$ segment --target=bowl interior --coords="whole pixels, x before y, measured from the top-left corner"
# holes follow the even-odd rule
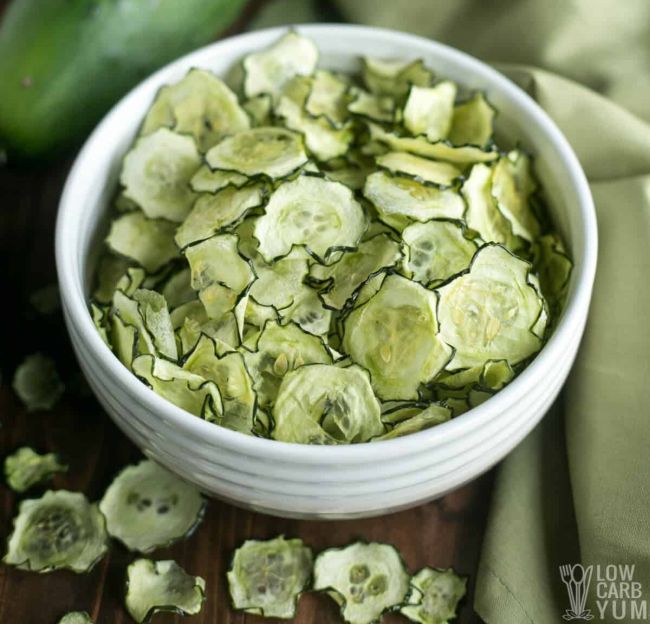
[[[562,339],[581,329],[589,299],[595,268],[596,246],[595,220],[588,186],[575,156],[562,134],[530,97],[494,69],[461,52],[422,38],[377,28],[336,25],[297,26],[297,30],[314,40],[321,51],[320,66],[348,72],[359,71],[359,56],[366,55],[388,58],[422,58],[438,76],[451,78],[468,90],[483,90],[497,109],[496,130],[506,145],[519,143],[535,156],[535,170],[544,188],[552,218],[570,250],[575,262],[567,303],[554,334],[529,367],[507,387],[481,406],[435,429],[456,427],[459,420],[469,420],[503,395],[525,391],[525,384],[534,382],[535,369],[543,370],[541,360],[549,362],[560,352]],[[72,322],[99,357],[113,357],[96,334],[86,307],[96,257],[104,231],[107,207],[115,191],[123,157],[129,148],[145,113],[160,86],[180,80],[191,67],[207,68],[224,78],[230,68],[247,53],[268,46],[287,29],[279,28],[242,35],[214,44],[189,55],[160,70],[131,91],[105,118],[84,146],[71,173],[62,198],[57,231],[57,259],[64,306]],[[407,438],[430,435],[426,430]],[[380,444],[403,443],[404,438]],[[119,375],[132,376],[124,368]]]

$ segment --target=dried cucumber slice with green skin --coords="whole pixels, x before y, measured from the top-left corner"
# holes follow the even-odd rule
[[[205,582],[203,578],[190,575],[175,562],[171,560],[159,561],[155,562],[147,559],[138,559],[128,566],[125,605],[132,618],[140,624],[149,622],[154,614],[161,612],[170,612],[182,615],[191,615],[199,613],[205,600]]]
[[[93,621],[90,617],[86,612],[77,611],[75,612],[71,612],[65,615],[60,619],[58,624],[93,624]]]
[[[413,221],[425,222],[434,219],[444,218],[451,219],[461,219],[465,211],[465,204],[459,193],[453,189],[442,189],[424,185],[412,179],[400,176],[396,176],[384,171],[378,171],[368,176],[363,190],[364,195],[374,206],[378,210],[379,218],[390,226],[400,231]]]
[[[308,588],[311,577],[313,558],[312,551],[299,539],[285,540],[283,536],[267,541],[248,540],[236,550],[227,576],[233,609],[267,617],[289,619],[295,617],[298,598]]]
[[[135,327],[124,322],[116,313],[111,316],[111,343],[113,351],[118,358],[127,369],[131,370],[133,360],[137,355],[137,349],[138,333]]]
[[[173,360],[177,359],[178,355],[174,331],[166,301],[163,295],[152,290],[138,289],[133,293],[133,299],[137,302],[144,325],[152,339],[157,353]]]
[[[288,176],[306,163],[308,159],[304,149],[301,135],[284,128],[276,127],[261,127],[241,132],[223,140],[209,151],[206,156],[207,164],[214,170],[220,170],[231,171],[248,177],[259,176],[264,176],[272,180],[278,179]]]
[[[293,245],[305,245],[312,254],[324,261],[336,250],[355,247],[366,228],[366,219],[362,208],[348,188],[341,184],[310,175],[304,175],[279,187],[272,195],[265,209],[265,214],[257,222],[255,228],[255,237],[260,241],[259,251],[266,261],[270,262],[290,252]]]
[[[493,169],[483,164],[477,164],[472,167],[469,177],[464,183],[461,190],[467,204],[465,219],[468,227],[476,231],[485,242],[493,242],[502,244],[511,249],[517,249],[521,246],[519,241],[513,234],[511,224],[499,209],[498,205],[492,194],[492,185]]]
[[[573,267],[573,263],[568,255],[560,238],[556,234],[550,233],[540,237],[533,246],[533,265],[539,277],[541,289],[553,311],[558,315],[563,304]]]
[[[109,307],[95,304],[97,303],[91,302],[90,306],[93,322],[100,336],[106,345],[111,349],[111,342],[109,338],[108,327],[109,320],[108,315]]]
[[[309,262],[311,258],[303,247],[294,247],[288,254],[274,263],[267,265],[261,262],[255,263],[255,270],[257,277],[249,289],[249,294],[260,304],[274,307],[279,310],[287,309],[293,302],[303,285],[303,281],[309,270]]]
[[[289,442],[316,444],[334,444],[364,442],[382,433],[384,428],[380,418],[380,406],[371,389],[368,373],[357,366],[342,368],[332,365],[312,364],[300,367],[284,376],[273,408],[274,428],[271,435],[274,439]]]
[[[315,558],[313,590],[327,592],[339,603],[344,621],[349,624],[373,624],[379,621],[383,613],[393,610],[405,600],[409,587],[409,577],[399,553],[393,546],[387,544],[358,542],[342,548],[334,548],[323,551]]]
[[[457,617],[457,605],[466,593],[467,578],[457,575],[452,569],[440,570],[425,567],[411,578],[410,584],[413,591],[409,597],[407,603],[400,607],[399,612],[413,622],[420,624],[446,624],[451,620]]]
[[[114,320],[118,320],[126,326],[134,329],[135,333],[133,336],[134,339],[132,344],[125,343],[125,347],[123,363],[128,366],[127,362],[130,361],[131,354],[156,354],[157,350],[153,338],[145,324],[138,302],[133,299],[120,290],[116,290],[114,294],[113,305],[111,313]],[[118,334],[124,333],[119,325],[114,323],[112,328],[113,332]],[[130,337],[126,334],[125,338]]]
[[[499,245],[486,244],[474,256],[468,272],[459,276],[438,290],[439,297],[438,314],[441,338],[455,350],[448,369],[468,368],[482,366],[489,360],[504,360],[513,365],[531,356],[542,347],[542,339],[532,331],[535,327],[539,333],[538,321],[544,310],[544,300],[529,278],[531,265],[515,256]]]
[[[203,333],[199,339],[194,349],[187,357],[183,365],[184,369],[213,382],[218,386],[223,402],[223,413],[218,415],[214,422],[226,428],[248,434],[252,431],[257,399],[253,386],[253,381],[244,361],[242,354],[235,351],[229,351],[219,355],[214,340]]]
[[[175,244],[174,239],[177,224],[161,219],[149,219],[145,214],[138,210],[123,215],[112,222],[106,242],[110,249],[117,253],[138,263],[149,273],[153,273],[173,259],[178,256],[178,249]],[[103,300],[104,289],[94,295],[100,300]]]
[[[456,166],[449,163],[434,161],[404,152],[390,152],[376,157],[376,164],[380,167],[387,169],[394,174],[411,177],[420,183],[444,187],[453,186],[462,175],[462,171]]]
[[[122,256],[107,252],[103,254],[99,260],[97,268],[95,272],[95,287],[92,294],[92,298],[103,305],[111,302],[118,281],[124,274],[131,263],[128,259]]]
[[[239,188],[243,186],[249,181],[248,177],[238,173],[229,171],[212,171],[208,165],[202,165],[190,180],[190,185],[193,190],[198,193],[214,193],[228,186],[233,186]]]
[[[455,145],[474,145],[484,148],[488,146],[491,140],[493,132],[493,122],[496,112],[486,99],[483,94],[479,92],[470,99],[454,107],[452,123],[448,139]]]
[[[393,121],[395,117],[395,100],[389,96],[373,94],[357,88],[353,93],[353,100],[347,105],[347,110],[352,114],[363,118],[382,123],[389,123]]]
[[[478,247],[476,243],[465,236],[464,228],[461,222],[441,221],[431,221],[424,223],[415,223],[405,228],[402,234],[406,252],[403,267],[405,275],[429,287],[438,285],[468,267]]]
[[[254,185],[239,189],[232,186],[225,188],[214,194],[201,194],[190,212],[178,229],[175,236],[176,245],[182,249],[191,244],[211,237],[218,233],[226,228],[232,228],[243,219],[249,210],[261,205],[263,198],[262,185]]]
[[[191,286],[198,291],[202,291],[215,283],[223,285],[238,294],[245,290],[255,277],[254,273],[249,263],[239,255],[238,246],[238,237],[233,234],[223,234],[214,236],[206,240],[186,248],[184,252],[191,269]]]
[[[183,409],[196,416],[208,418],[214,418],[223,412],[223,403],[218,387],[212,382],[198,375],[189,372],[166,360],[147,355],[140,355],[132,361],[132,370],[139,377],[159,395]]]
[[[332,358],[322,339],[304,331],[296,324],[291,322],[285,325],[280,325],[276,322],[270,321],[265,324],[256,346],[256,351],[252,353],[246,350],[241,350],[247,365],[250,371],[258,398],[259,405],[263,407],[273,404],[277,395],[281,381],[287,373],[306,364],[332,364]]]
[[[258,127],[271,125],[272,121],[272,97],[268,94],[260,94],[243,102],[242,106],[249,116],[252,122],[253,126]]]
[[[21,493],[50,479],[53,475],[68,471],[68,466],[60,461],[59,456],[55,453],[40,454],[28,447],[22,447],[5,458],[4,465],[5,480],[10,488],[15,491]]]
[[[120,181],[125,186],[124,195],[137,203],[146,215],[151,218],[163,218],[175,222],[182,222],[189,211],[196,196],[189,186],[190,180],[201,164],[200,156],[192,137],[173,133],[164,127],[146,136],[139,138],[129,153],[125,156]]]
[[[193,486],[188,484],[154,462],[149,460],[144,460],[139,463],[123,469],[115,478],[106,491],[99,505],[99,509],[105,516],[108,533],[123,543],[130,550],[148,554],[155,549],[167,546],[190,535],[200,523],[205,511],[206,503],[200,492]]]
[[[280,95],[286,83],[295,76],[307,76],[314,73],[318,59],[318,51],[313,42],[292,30],[266,49],[249,55],[243,61],[244,77],[244,90],[246,97],[250,98],[261,94],[269,94],[274,98]]]
[[[284,95],[280,99],[275,108],[275,114],[283,120],[284,124],[289,128],[304,135],[305,144],[309,152],[318,160],[325,161],[344,155],[348,150],[354,136],[352,128],[349,124],[344,125],[339,128],[335,128],[324,118],[315,118],[305,112],[306,100],[308,93],[308,89],[304,96],[297,99]]]
[[[380,126],[368,121],[371,140],[386,144],[391,150],[407,152],[427,158],[437,159],[461,165],[483,162],[487,162],[497,159],[499,154],[496,150],[473,146],[455,146],[446,141],[429,142],[424,136],[412,137],[402,137],[385,130]]]
[[[312,78],[310,90],[305,102],[305,111],[310,115],[317,118],[322,117],[334,128],[340,128],[349,117],[346,98],[350,83],[347,78],[333,72],[324,70],[317,70]]]
[[[438,405],[431,405],[418,413],[397,423],[390,431],[373,439],[373,441],[378,441],[392,439],[427,429],[447,421],[452,417],[452,410],[446,406]]]
[[[250,124],[248,116],[239,104],[236,95],[217,77],[209,71],[194,68],[183,79],[172,85],[162,87],[158,93],[155,100],[146,117],[141,130],[141,134],[148,134],[165,125],[180,134],[191,134],[202,152],[206,151],[224,137],[249,128]]]
[[[461,389],[476,385],[480,388],[486,389],[490,391],[495,391],[501,389],[514,378],[515,372],[506,360],[489,360],[482,366],[481,366],[442,373],[436,380],[436,384],[440,384],[446,388]]]
[[[362,79],[367,88],[374,93],[398,97],[406,95],[411,85],[422,86],[429,86],[433,79],[433,74],[425,66],[421,59],[412,61],[392,60],[364,57],[362,61]]]
[[[83,494],[62,490],[46,492],[41,498],[25,500],[20,504],[18,516],[14,520],[14,529],[8,541],[7,553],[3,559],[4,563],[15,566],[20,569],[41,572],[47,572],[59,569],[67,569],[77,573],[87,573],[104,555],[108,548],[108,542],[104,518],[95,504],[90,504]]]
[[[530,197],[536,188],[536,184],[531,174],[529,157],[521,151],[513,150],[506,156],[499,159],[495,165],[492,177],[492,194],[496,200],[500,210],[506,218],[510,221],[514,235],[519,236],[530,242],[534,241],[540,235],[540,226],[529,204]]]
[[[445,366],[451,358],[451,349],[441,340],[436,312],[437,300],[436,294],[401,276],[387,275],[378,293],[363,305],[353,310],[345,321],[343,347],[354,361],[369,371],[376,394],[383,400],[396,399],[416,399],[418,386],[434,378]]]
[[[328,266],[313,264],[310,269],[310,277],[317,282],[331,282],[329,288],[320,295],[326,306],[338,310],[342,309],[358,289],[372,275],[383,269],[393,267],[402,259],[401,246],[386,234],[380,234],[360,244],[356,251],[345,253],[340,261]]]
[[[450,81],[443,81],[432,87],[424,87],[412,86],[403,109],[403,124],[412,135],[425,135],[429,141],[436,142],[447,138],[452,124],[453,110],[457,89],[456,85]]]
[[[65,388],[58,374],[54,360],[48,356],[39,353],[35,353],[26,357],[15,371],[12,383],[13,389],[29,412],[52,409],[62,396]]]

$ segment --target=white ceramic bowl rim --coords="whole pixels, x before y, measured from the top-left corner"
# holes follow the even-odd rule
[[[554,363],[576,331],[581,331],[583,315],[577,302],[589,300],[596,268],[597,236],[595,213],[588,183],[575,154],[564,136],[545,112],[521,89],[499,72],[465,53],[428,39],[386,29],[340,24],[294,25],[296,30],[310,37],[339,28],[359,37],[380,32],[389,40],[406,45],[428,46],[439,56],[469,67],[497,87],[523,111],[536,122],[559,154],[570,174],[579,202],[584,252],[574,271],[573,284],[561,318],[551,337],[527,368],[508,385],[483,404],[447,422],[430,429],[400,438],[378,442],[345,446],[318,446],[290,443],[249,436],[220,427],[189,414],[156,394],[126,369],[101,339],[95,328],[88,310],[79,264],[85,260],[80,249],[71,249],[68,239],[74,229],[75,187],[84,174],[86,163],[96,148],[95,139],[127,99],[138,98],[138,91],[148,84],[158,82],[160,76],[177,64],[192,66],[194,57],[200,57],[208,50],[215,52],[236,40],[241,42],[258,37],[261,32],[278,37],[286,31],[286,26],[239,35],[218,42],[194,52],[161,69],[131,91],[106,116],[86,142],[70,173],[61,198],[56,230],[56,260],[62,301],[70,322],[77,330],[87,347],[96,357],[106,373],[119,382],[122,387],[151,411],[162,415],[177,426],[179,436],[186,435],[208,441],[213,440],[245,454],[256,454],[283,461],[322,464],[379,462],[426,448],[428,443],[434,440],[438,443],[453,437],[460,431],[498,414],[523,397],[531,383]]]

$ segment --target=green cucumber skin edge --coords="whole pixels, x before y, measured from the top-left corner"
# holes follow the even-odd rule
[[[14,0],[5,11],[0,28],[0,149],[4,148],[12,159],[42,159],[63,151],[79,142],[118,98],[157,68],[192,50],[208,43],[220,32],[233,24],[247,0]]]

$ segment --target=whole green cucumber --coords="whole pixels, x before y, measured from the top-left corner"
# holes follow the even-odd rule
[[[236,19],[246,0],[14,0],[6,10],[0,29],[0,149],[5,149],[10,158],[42,158],[62,151],[78,142],[121,95],[154,70],[177,57],[209,42]]]

